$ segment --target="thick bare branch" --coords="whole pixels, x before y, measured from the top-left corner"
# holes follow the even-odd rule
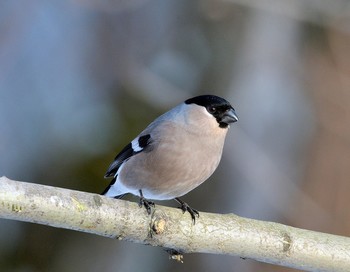
[[[111,199],[95,194],[29,183],[14,181],[2,176],[0,180],[0,218],[18,220],[86,232],[112,238],[168,248],[184,253],[200,252],[204,253],[225,254],[311,271],[350,271],[350,238],[294,228],[280,224],[243,218],[232,214],[213,214],[201,212],[200,217],[194,226],[190,217],[187,213],[183,214],[179,209],[170,208],[157,205],[150,216],[135,203],[126,201]]]

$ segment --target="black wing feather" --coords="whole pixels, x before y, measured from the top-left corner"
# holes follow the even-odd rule
[[[151,142],[151,138],[150,134],[149,134],[138,137],[138,141],[139,147],[143,149],[136,151],[132,148],[132,144],[130,143],[122,149],[120,153],[116,156],[114,160],[109,167],[104,177],[109,177],[114,176],[117,172],[120,166],[126,161],[133,156],[139,153],[144,151],[146,148]]]

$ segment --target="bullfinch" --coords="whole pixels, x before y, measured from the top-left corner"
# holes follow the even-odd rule
[[[150,215],[154,203],[150,200],[167,200],[174,199],[179,203],[183,212],[189,212],[195,224],[195,217],[199,215],[198,211],[192,208],[179,198],[194,189],[210,177],[217,167],[221,158],[226,135],[231,124],[238,120],[234,109],[229,102],[220,97],[212,95],[202,95],[188,99],[182,103],[157,118],[151,123],[117,155],[106,172],[105,177],[113,177],[112,181],[102,194],[109,197],[120,198],[129,193],[140,197],[139,206],[144,206]]]

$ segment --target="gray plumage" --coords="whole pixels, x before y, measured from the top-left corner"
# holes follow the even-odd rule
[[[157,118],[118,154],[106,173],[105,177],[114,177],[110,185],[104,192],[106,196],[118,198],[127,193],[140,196],[142,201],[147,199],[158,200],[176,199],[181,203],[183,210],[187,210],[188,205],[177,198],[191,191],[210,177],[217,167],[220,161],[227,132],[230,124],[238,120],[233,108],[227,101],[217,96],[205,95],[189,99]],[[142,202],[148,210],[147,205]],[[193,214],[189,211],[194,219]]]

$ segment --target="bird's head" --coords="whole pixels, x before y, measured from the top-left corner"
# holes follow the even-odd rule
[[[208,113],[214,117],[219,125],[220,128],[226,128],[232,123],[239,121],[234,109],[228,101],[220,97],[213,95],[203,95],[197,96],[186,100],[184,104],[195,104],[201,106],[205,108],[207,113]]]

